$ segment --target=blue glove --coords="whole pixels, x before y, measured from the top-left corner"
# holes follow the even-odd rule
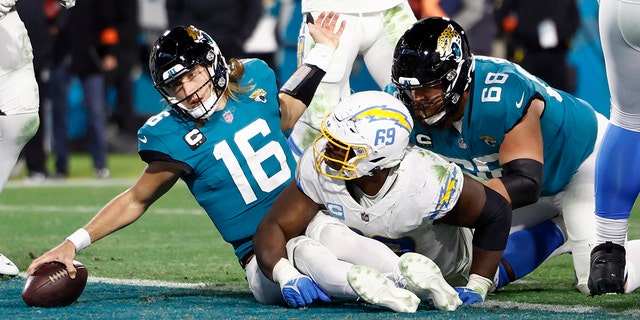
[[[285,283],[281,290],[284,298],[290,307],[302,307],[313,303],[313,301],[318,299],[325,302],[330,302],[329,296],[310,278],[307,276],[301,275],[294,278]]]
[[[464,306],[465,305],[469,305],[477,303],[480,303],[484,301],[481,295],[477,293],[471,289],[467,287],[456,287],[454,288],[458,293],[459,297],[462,301]]]

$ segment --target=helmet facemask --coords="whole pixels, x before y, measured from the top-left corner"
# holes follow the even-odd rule
[[[192,26],[180,26],[168,31],[155,43],[151,54],[150,65],[150,70],[155,87],[175,111],[187,118],[194,121],[209,118],[218,108],[218,104],[227,89],[229,78],[229,68],[216,43],[208,34]],[[195,80],[197,76],[207,79],[197,89],[186,93],[182,89],[182,82]],[[187,94],[183,99],[177,97]]]
[[[229,76],[226,72],[222,74],[216,74],[213,67],[201,65],[201,69],[197,66],[192,69],[182,73],[178,76],[174,76],[172,81],[167,82],[165,85],[159,86],[161,94],[170,103],[171,107],[182,115],[194,121],[210,117],[218,108],[218,103],[223,96]],[[176,92],[173,88],[177,88],[184,77],[190,77],[190,73],[197,73],[194,77],[202,77],[201,73],[205,73],[207,80],[193,92],[188,93],[184,98],[180,99],[177,97],[185,93]]]
[[[345,180],[351,180],[358,177],[357,165],[360,160],[369,156],[369,152],[366,145],[360,145],[350,144],[341,141],[333,136],[327,128],[325,118],[321,125],[321,135],[316,138],[313,144],[316,169],[322,174],[329,177]],[[333,157],[327,149],[342,150],[344,153],[343,158]],[[333,166],[340,166],[339,170],[333,167]]]
[[[469,89],[472,78],[474,63],[464,31],[457,23],[445,18],[431,18],[421,20],[408,30],[399,41],[394,53],[394,62],[392,70],[392,81],[399,91],[399,99],[411,110],[413,115],[426,127],[442,127],[451,122],[451,116],[459,114],[463,93]],[[442,88],[443,93],[426,101],[417,101],[414,97],[414,90],[438,87]]]

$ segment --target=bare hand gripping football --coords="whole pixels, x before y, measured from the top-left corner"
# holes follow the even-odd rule
[[[86,285],[88,274],[86,267],[78,261],[74,261],[74,266],[77,271],[75,279],[71,279],[65,265],[59,262],[53,262],[45,263],[34,272],[33,275],[28,276],[22,291],[22,298],[27,305],[34,307],[45,307],[47,308],[68,306],[77,300],[83,291]]]

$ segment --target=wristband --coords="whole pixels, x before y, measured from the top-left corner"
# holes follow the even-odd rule
[[[89,234],[84,228],[80,228],[72,234],[65,239],[68,240],[73,243],[76,249],[76,253],[87,247],[91,244],[91,238]]]
[[[280,90],[281,93],[285,93],[296,99],[301,101],[304,105],[308,107],[312,100],[316,90],[326,72],[321,69],[316,65],[305,63],[295,71],[293,75],[287,80]]]
[[[272,271],[272,276],[274,281],[280,284],[281,288],[285,284],[290,280],[302,274],[285,258],[281,258],[274,267]]]
[[[468,283],[467,283],[466,287],[469,288],[480,295],[482,298],[484,300],[490,287],[493,283],[493,281],[477,274],[470,274]]]
[[[314,65],[326,72],[327,72],[331,64],[332,59],[335,49],[323,44],[317,44],[310,50],[302,64]]]

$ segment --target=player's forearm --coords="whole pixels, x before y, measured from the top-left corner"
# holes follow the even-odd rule
[[[256,259],[260,268],[265,276],[273,281],[273,270],[276,265],[282,258],[286,259],[286,242],[284,234],[275,224],[271,224],[264,220],[259,226],[253,238],[253,245]]]
[[[499,251],[495,251],[487,250],[474,246],[473,249],[473,257],[472,264],[470,270],[470,274],[476,274],[489,279],[493,279],[494,277],[503,253],[503,250]]]
[[[146,210],[146,206],[132,200],[132,196],[128,190],[113,199],[98,212],[83,228],[89,233],[92,243],[114,232],[127,226],[137,220]]]
[[[284,132],[292,129],[297,121],[307,108],[305,104],[289,95],[287,94],[281,93],[278,95],[279,99],[281,108],[281,130]]]

